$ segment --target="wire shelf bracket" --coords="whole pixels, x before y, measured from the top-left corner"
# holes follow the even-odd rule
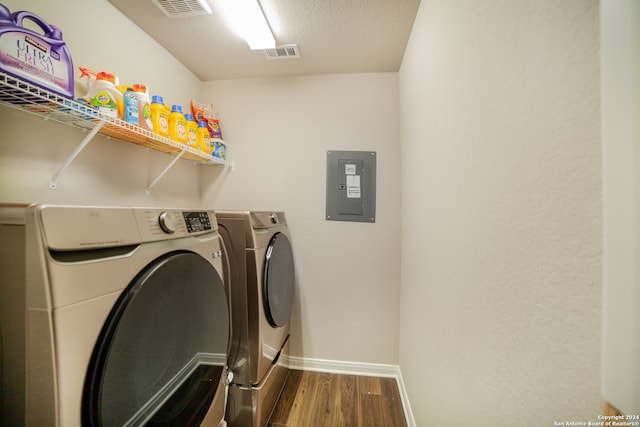
[[[49,188],[54,190],[57,189],[57,181],[59,177],[68,167],[73,161],[82,151],[89,143],[100,130],[103,126],[105,122],[100,122],[86,135],[78,146],[71,154],[67,159],[54,174],[49,181]]]
[[[146,195],[149,196],[151,195],[151,190],[174,165],[183,155],[188,147],[186,145],[183,149],[163,170],[149,185],[146,189]]]

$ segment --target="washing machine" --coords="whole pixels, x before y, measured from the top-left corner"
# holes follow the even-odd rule
[[[224,425],[226,365],[230,328],[230,314],[224,282],[220,240],[214,211],[193,210],[31,205],[0,205],[0,376],[1,392],[0,425],[7,426],[201,426]]]
[[[289,325],[295,290],[294,263],[285,212],[229,211],[216,211],[221,236],[225,243],[225,259],[230,267],[227,285],[231,296],[232,326],[228,365],[233,372],[233,381],[230,385],[226,419],[230,426],[247,427],[264,427],[268,421],[283,387],[288,374]]]

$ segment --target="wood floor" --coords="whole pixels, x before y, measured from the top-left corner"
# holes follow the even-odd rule
[[[291,370],[282,394],[270,419],[267,427],[406,427],[406,422],[396,380],[392,378],[384,378],[322,373],[306,371]]]

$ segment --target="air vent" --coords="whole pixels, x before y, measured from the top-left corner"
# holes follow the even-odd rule
[[[213,12],[205,0],[152,0],[155,5],[167,16],[170,18],[174,18],[198,16],[210,14]]]
[[[267,59],[293,59],[300,58],[299,50],[296,44],[278,46],[272,49],[266,49],[265,52]]]

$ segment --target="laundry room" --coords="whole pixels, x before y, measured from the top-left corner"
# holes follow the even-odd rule
[[[279,229],[296,263],[281,268],[293,282],[286,361],[292,370],[396,379],[407,426],[548,426],[640,415],[639,329],[635,305],[640,293],[635,261],[640,239],[634,220],[640,208],[635,182],[640,178],[634,136],[640,134],[640,67],[632,40],[640,39],[640,6],[633,0],[504,1],[492,0],[259,1],[278,44],[297,44],[300,59],[270,59],[225,28],[220,42],[243,66],[215,58],[215,40],[189,39],[169,30],[179,18],[196,27],[204,17],[167,18],[151,0],[58,0],[0,0],[10,12],[30,11],[29,26],[58,28],[73,61],[74,99],[89,90],[79,68],[114,74],[122,84],[142,83],[168,105],[180,105],[188,113],[194,100],[215,107],[226,153],[212,160],[129,141],[124,137],[60,122],[0,99],[0,205],[33,205],[35,224],[51,230],[64,223],[74,235],[73,213],[59,213],[45,205],[122,208],[102,217],[121,218],[135,236],[151,219],[160,221],[154,232],[174,234],[165,246],[172,251],[214,254],[205,269],[229,277],[229,258],[243,265],[251,248],[227,244],[234,236]],[[375,153],[375,216],[367,221],[338,221],[328,218],[328,152]],[[182,60],[156,39],[164,37],[165,45],[197,46],[208,66]],[[0,333],[2,388],[7,389],[8,335],[12,327],[2,320]],[[155,29],[144,29],[120,9],[146,7]],[[368,62],[375,47],[365,41],[377,37],[373,23],[395,39],[379,45],[376,61]],[[110,240],[109,227],[98,233],[101,221],[86,223],[96,242]],[[2,270],[18,260],[3,239]],[[48,422],[55,427],[70,411],[64,402]],[[45,246],[68,233],[61,229],[36,240]],[[0,49],[4,49],[3,36],[16,21],[0,20]],[[141,234],[148,255],[162,244]],[[216,16],[221,0],[206,0]],[[2,96],[14,96],[4,79]],[[83,412],[82,425],[110,425],[87,420]],[[4,405],[0,420],[13,419]],[[56,248],[52,259],[69,259]],[[207,221],[220,216],[219,229]],[[224,407],[220,393],[211,398]],[[56,362],[56,375],[67,367]],[[330,54],[330,62],[313,57]],[[216,372],[222,388],[225,374]],[[2,275],[4,288],[12,278]],[[166,21],[167,33],[157,30]]]

